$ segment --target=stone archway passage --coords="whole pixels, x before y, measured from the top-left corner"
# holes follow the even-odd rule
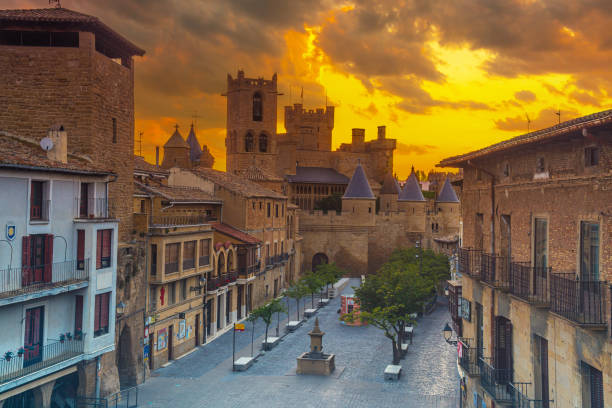
[[[133,386],[137,384],[137,362],[134,355],[132,346],[133,344],[132,332],[130,326],[123,321],[124,326],[121,331],[116,358],[120,384],[123,387]]]
[[[312,271],[316,270],[317,266],[322,265],[320,264],[325,264],[329,263],[329,261],[327,255],[323,253],[317,253],[313,256],[312,263]]]

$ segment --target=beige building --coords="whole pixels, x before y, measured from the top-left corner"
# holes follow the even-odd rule
[[[462,198],[463,228],[463,246],[459,253],[460,281],[453,282],[451,303],[458,307],[451,311],[460,340],[459,355],[466,407],[517,406],[566,408],[571,407],[602,408],[612,405],[612,344],[610,315],[611,243],[610,239],[612,206],[610,198],[612,162],[611,158],[612,111],[603,111],[527,134],[472,152],[443,160],[439,166],[463,168],[464,174]]]

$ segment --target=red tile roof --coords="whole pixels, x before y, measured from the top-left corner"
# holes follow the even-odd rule
[[[245,197],[260,197],[280,199],[286,199],[286,196],[264,187],[246,178],[226,172],[204,168],[191,169],[191,172],[214,183],[219,186]]]
[[[163,175],[168,175],[169,173],[168,171],[148,162],[141,156],[134,156],[134,170],[143,172],[148,173],[153,173]]]
[[[139,193],[146,193],[156,195],[172,202],[179,203],[183,202],[184,203],[194,202],[198,203],[221,204],[223,201],[206,192],[198,188],[182,187],[174,187],[163,185],[147,185],[137,182],[133,182]]]
[[[102,166],[96,165],[84,157],[69,153],[67,163],[60,162],[48,159],[46,152],[41,148],[38,141],[25,137],[0,132],[0,168],[7,168],[27,170],[37,170],[44,171],[98,175],[109,175],[113,174],[110,169]]]
[[[47,8],[43,9],[10,9],[0,10],[0,24],[38,24],[43,23],[64,25],[69,24],[77,29],[94,32],[95,34],[118,44],[131,55],[144,55],[145,51],[134,44],[106,25],[96,17],[88,15],[64,8]]]
[[[215,230],[226,235],[248,244],[258,244],[262,242],[255,237],[236,229],[228,224],[216,222],[211,224],[214,230]]]

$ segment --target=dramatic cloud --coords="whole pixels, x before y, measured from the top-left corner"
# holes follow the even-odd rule
[[[535,117],[531,117],[527,114],[519,115],[512,117],[507,117],[503,119],[495,120],[495,124],[498,129],[510,131],[515,131],[523,133],[527,133],[528,125],[528,117],[529,119],[529,128],[531,131],[552,126],[558,123],[559,119],[558,112],[560,111],[550,108],[541,110]],[[568,120],[577,116],[579,116],[579,112],[568,110],[560,110],[561,120]]]
[[[399,142],[397,144],[397,152],[402,155],[409,155],[413,154],[420,155],[430,153],[438,147],[431,145],[425,145],[407,144]]]
[[[536,100],[536,95],[532,92],[527,90],[523,90],[515,93],[514,95],[516,99],[522,102],[532,102]]]

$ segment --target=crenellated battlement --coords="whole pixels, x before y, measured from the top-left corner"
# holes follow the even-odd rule
[[[243,70],[239,70],[236,78],[233,78],[231,74],[227,74],[227,88],[228,92],[245,88],[245,87],[252,88],[260,88],[267,89],[271,91],[277,91],[277,75],[275,72],[271,80],[267,80],[262,77],[256,78],[249,78],[245,77]]]

